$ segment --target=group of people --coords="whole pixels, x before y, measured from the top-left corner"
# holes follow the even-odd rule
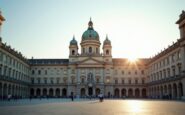
[[[100,102],[103,102],[104,98],[103,94],[99,94],[98,97]],[[72,95],[70,97],[72,102],[73,100],[74,102],[74,96]],[[91,100],[91,96],[89,96],[90,101]]]

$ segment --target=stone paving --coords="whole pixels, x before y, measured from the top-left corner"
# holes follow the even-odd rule
[[[171,101],[151,100],[104,100],[104,102],[100,102],[97,100],[78,99],[73,102],[70,101],[70,99],[48,99],[50,100],[43,99],[41,100],[35,99],[30,102],[29,100],[20,100],[16,102],[12,101],[8,102],[0,102],[0,115],[185,115],[185,102],[177,101]]]

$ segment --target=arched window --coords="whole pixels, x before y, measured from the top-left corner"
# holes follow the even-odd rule
[[[92,47],[89,47],[89,53],[92,53]]]
[[[109,50],[106,50],[106,55],[109,55]]]
[[[72,55],[75,55],[75,51],[73,49],[72,51]]]

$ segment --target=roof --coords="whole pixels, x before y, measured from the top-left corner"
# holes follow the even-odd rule
[[[29,59],[29,63],[33,65],[40,64],[68,64],[69,63],[69,59]]]
[[[180,24],[183,19],[184,21],[185,17],[185,11],[182,11],[182,12],[179,17],[179,19],[176,23],[176,24]]]
[[[150,59],[151,58],[137,58],[139,59],[135,62],[128,61],[130,60],[127,58],[113,58],[113,64],[116,65],[144,65],[148,64],[148,63]]]

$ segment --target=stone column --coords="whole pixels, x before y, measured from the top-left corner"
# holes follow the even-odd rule
[[[139,88],[139,97],[142,97],[142,88]],[[147,89],[146,92],[147,94]]]
[[[40,88],[40,95],[43,96],[43,88]]]
[[[49,88],[46,88],[47,92],[47,96],[49,96]]]
[[[2,84],[2,101],[3,99],[3,95],[4,97],[3,91],[4,93],[3,82]]]
[[[56,88],[53,88],[53,95],[55,98],[56,94]],[[67,88],[67,90],[68,90],[68,89]]]
[[[62,88],[58,88],[60,89],[60,96],[62,96]]]
[[[96,95],[95,94],[96,87],[92,87],[93,91],[93,92],[92,96]],[[100,91],[101,93],[101,88]]]

